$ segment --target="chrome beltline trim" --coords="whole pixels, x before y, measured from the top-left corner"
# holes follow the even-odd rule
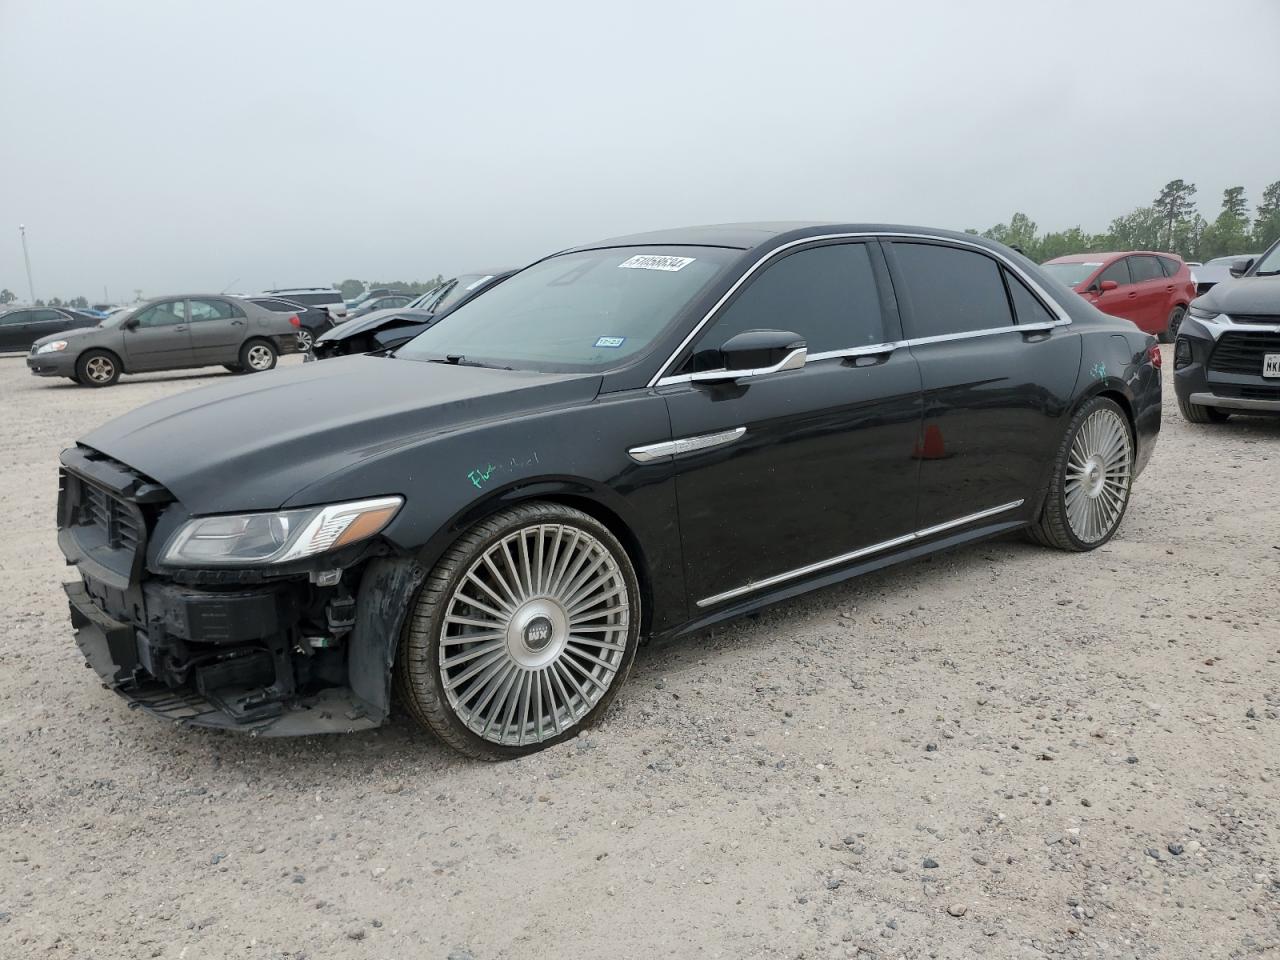
[[[734,428],[714,433],[676,439],[630,448],[627,453],[634,460],[641,463],[647,463],[729,444],[735,442],[746,433],[745,425]]]
[[[826,560],[820,561],[729,590],[698,601],[696,606],[704,608],[741,595],[769,587],[831,567],[836,566],[918,540],[927,538],[950,529],[991,517],[1015,509],[1024,503],[1023,498],[1012,502],[919,530],[909,534],[852,551]]]
[[[1071,323],[1070,317],[1053,297],[1049,296],[1041,286],[1020,267],[1001,253],[983,245],[954,238],[922,233],[896,232],[854,232],[813,236],[792,241],[772,249],[749,267],[705,314],[663,363],[646,386],[653,387],[665,382],[682,382],[674,378],[664,378],[663,374],[722,306],[762,265],[782,252],[801,245],[844,239],[906,239],[929,240],[975,249],[998,260],[1030,287],[1058,318],[1056,325],[1065,326]],[[968,333],[943,337],[925,338],[914,342],[940,342],[945,339],[965,339]],[[1024,330],[1048,325],[1035,324],[1020,328]],[[1021,329],[1015,325],[1012,329]]]

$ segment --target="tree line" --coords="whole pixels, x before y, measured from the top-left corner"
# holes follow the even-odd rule
[[[1039,263],[1065,254],[1107,251],[1146,250],[1174,252],[1186,260],[1204,262],[1217,257],[1260,252],[1280,237],[1280,180],[1267,186],[1251,217],[1243,186],[1232,186],[1223,191],[1220,211],[1211,222],[1198,212],[1195,202],[1196,185],[1177,178],[1166,184],[1150,204],[1113,219],[1105,232],[1092,234],[1077,226],[1061,231],[1039,234],[1037,224],[1020,211],[1007,222],[980,232],[974,228],[966,231],[1019,248],[1025,255]]]

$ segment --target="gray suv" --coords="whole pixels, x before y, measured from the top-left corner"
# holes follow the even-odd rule
[[[232,296],[194,295],[158,298],[113,315],[94,326],[47,335],[35,341],[26,362],[36,376],[65,377],[86,386],[99,387],[113,385],[121,374],[221,365],[234,372],[258,372],[273,369],[280,354],[298,352],[296,317],[275,313]]]

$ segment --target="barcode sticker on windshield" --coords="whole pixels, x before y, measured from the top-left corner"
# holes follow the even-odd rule
[[[603,336],[598,338],[594,345],[596,348],[617,348],[622,346],[625,341],[626,337],[610,336]]]
[[[620,264],[619,268],[642,269],[672,272],[681,270],[690,263],[694,262],[695,258],[674,256],[652,255],[636,255]]]

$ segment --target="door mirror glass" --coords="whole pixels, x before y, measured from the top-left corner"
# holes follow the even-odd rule
[[[802,368],[807,360],[806,340],[794,332],[777,330],[748,330],[731,337],[720,346],[723,369],[703,371],[692,374],[691,379],[696,382],[724,382]]]
[[[1242,258],[1234,261],[1230,264],[1229,271],[1232,277],[1238,278],[1244,275],[1252,266],[1254,262],[1253,258]]]
[[[128,330],[135,330],[139,325],[139,321],[137,317],[131,317],[122,324],[123,329]]]
[[[1118,289],[1119,285],[1115,280],[1102,280],[1098,285],[1099,292],[1107,292]]]

